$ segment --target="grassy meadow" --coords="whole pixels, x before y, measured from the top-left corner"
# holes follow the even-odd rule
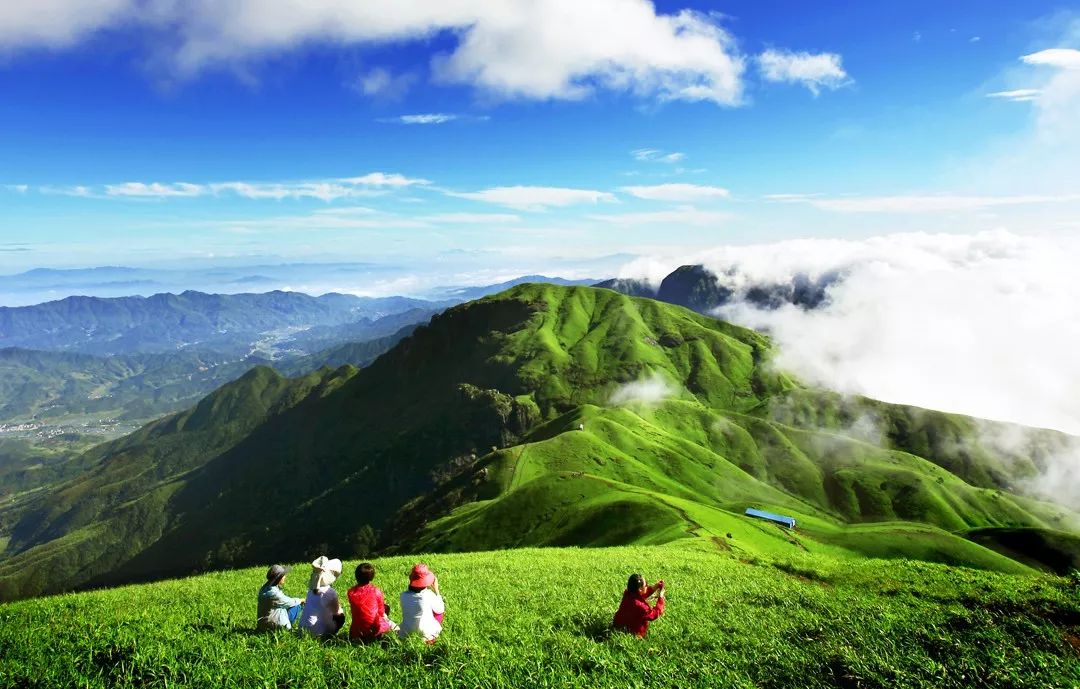
[[[1009,574],[905,560],[844,559],[807,554],[784,557],[738,557],[719,552],[704,539],[684,539],[668,545],[586,549],[538,549],[422,556],[438,572],[448,607],[445,633],[432,648],[416,641],[354,647],[343,638],[323,643],[286,633],[254,633],[255,595],[266,568],[210,573],[198,577],[10,603],[0,607],[0,686],[9,687],[521,687],[717,686],[722,687],[1015,687],[1076,689],[1080,684],[1080,580],[1033,573]],[[607,629],[628,574],[635,570],[668,583],[668,609],[643,642]],[[397,599],[415,555],[375,559],[380,584],[398,617]],[[284,588],[298,596],[305,586],[307,569],[299,564]],[[349,561],[335,588],[344,596],[357,561]]]

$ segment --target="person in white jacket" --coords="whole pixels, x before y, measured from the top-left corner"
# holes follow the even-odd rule
[[[308,592],[300,625],[301,630],[319,638],[326,639],[334,636],[344,624],[345,614],[337,593],[331,586],[342,571],[342,562],[338,559],[330,559],[325,556],[321,556],[311,563],[313,570],[309,581]]]
[[[402,620],[398,632],[399,636],[403,639],[411,634],[420,634],[428,644],[433,644],[441,633],[445,609],[445,603],[440,593],[438,580],[434,573],[423,563],[417,563],[409,574],[409,588],[400,595],[402,611]]]
[[[290,568],[275,564],[268,569],[266,582],[260,589],[258,595],[257,620],[257,630],[266,631],[277,629],[290,629],[300,613],[304,602],[300,599],[287,596],[281,587]]]

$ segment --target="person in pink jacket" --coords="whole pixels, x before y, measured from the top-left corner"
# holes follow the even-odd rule
[[[375,576],[375,566],[366,562],[358,565],[355,571],[357,585],[348,590],[347,595],[351,611],[350,638],[355,641],[367,642],[380,639],[390,631],[396,631],[398,627],[389,617],[389,607],[385,602],[383,591],[372,583]]]
[[[656,620],[663,614],[665,603],[664,581],[658,581],[655,587],[649,587],[643,575],[633,574],[629,577],[626,590],[624,591],[620,605],[613,619],[613,625],[616,629],[630,633],[640,638],[644,638],[647,633],[649,622]],[[651,605],[648,600],[653,594],[657,594],[657,600],[655,606]]]

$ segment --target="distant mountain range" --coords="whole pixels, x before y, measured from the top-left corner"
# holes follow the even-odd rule
[[[12,306],[30,305],[77,295],[110,298],[171,292],[176,293],[189,289],[210,293],[266,292],[291,286],[292,291],[309,291],[315,293],[338,291],[344,286],[370,284],[384,280],[397,274],[399,268],[368,263],[279,263],[271,264],[237,265],[220,264],[209,267],[171,268],[140,268],[120,266],[62,269],[39,268],[12,275],[0,275],[0,304]]]
[[[72,297],[27,307],[0,307],[0,346],[106,355],[144,354],[192,350],[236,357],[260,354],[272,359],[277,348],[285,348],[300,333],[316,328],[360,327],[382,317],[417,310],[433,313],[454,302],[432,302],[401,297],[373,298],[334,294],[315,297],[293,292],[222,295],[189,291],[178,294],[158,294],[148,297]]]
[[[1029,452],[1007,456],[984,443],[976,419],[838,395],[804,386],[772,366],[769,341],[759,334],[657,300],[633,298],[605,289],[528,284],[442,312],[362,370],[348,365],[291,379],[258,366],[191,407],[76,457],[79,475],[0,510],[9,541],[0,558],[0,598],[15,598],[78,587],[273,561],[299,561],[316,549],[345,557],[373,549],[426,552],[550,545],[609,545],[700,538],[707,547],[736,551],[747,528],[775,532],[775,526],[747,523],[741,512],[751,505],[797,517],[799,529],[775,540],[778,555],[808,551],[932,560],[1015,572],[1018,532],[1040,542],[1075,544],[1080,515],[1069,507],[1042,501],[1023,488],[1070,438],[1050,431],[1032,431]],[[869,417],[881,435],[871,442],[857,427]],[[1021,553],[1027,563],[1047,567],[1039,554]]]
[[[0,498],[39,488],[68,476],[74,471],[67,460],[90,445],[128,432],[161,415],[183,409],[257,365],[271,365],[288,376],[301,376],[325,366],[367,365],[449,304],[458,303],[462,296],[435,302],[402,297],[372,299],[333,293],[317,297],[291,292],[256,294],[213,295],[190,291],[177,294],[116,298],[76,297],[25,307],[0,309],[0,460]],[[468,288],[468,294],[480,294],[503,288],[499,285]],[[55,277],[56,271],[33,271],[38,278]],[[102,269],[88,272],[111,274],[126,269]]]
[[[279,290],[310,294],[351,293],[355,289],[390,283],[410,275],[413,288],[405,296],[431,301],[460,300],[480,295],[485,288],[446,283],[441,287],[429,261],[419,265],[405,265],[353,262],[311,263],[306,262],[246,263],[217,260],[210,266],[127,267],[109,266],[64,269],[40,268],[9,275],[0,275],[0,306],[27,306],[77,295],[111,298],[169,293],[178,294],[189,289],[210,294],[262,293]],[[600,258],[600,264],[611,268],[633,257],[614,255]],[[449,256],[444,267],[450,275],[459,272],[451,265],[455,257]],[[560,279],[530,274],[527,281],[547,281]],[[462,290],[469,290],[472,296],[462,296]]]

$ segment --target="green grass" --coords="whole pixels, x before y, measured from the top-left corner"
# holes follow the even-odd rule
[[[540,549],[422,556],[439,574],[449,610],[444,635],[433,648],[414,642],[358,647],[339,639],[324,644],[287,633],[254,634],[255,595],[265,568],[206,574],[199,577],[0,605],[0,687],[349,687],[630,687],[645,686],[934,688],[990,687],[1070,689],[1080,684],[1080,655],[1070,643],[1080,632],[1080,581],[1041,575],[1010,575],[910,561],[842,561],[823,555],[739,558],[719,553],[702,540],[681,540],[665,546],[586,549]],[[607,630],[627,575],[634,571],[668,582],[668,610],[642,642]],[[396,597],[416,556],[375,559],[377,579],[397,615]],[[285,589],[299,594],[306,574],[300,564]],[[336,587],[341,594],[351,583],[352,560]]]

